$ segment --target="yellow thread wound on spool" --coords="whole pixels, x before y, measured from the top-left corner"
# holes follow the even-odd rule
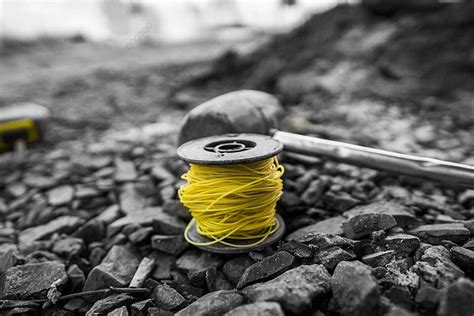
[[[218,243],[237,248],[245,248],[255,246],[263,242],[279,228],[275,215],[275,206],[282,194],[283,183],[281,177],[285,169],[279,163],[276,157],[245,164],[229,165],[204,165],[190,164],[190,170],[181,177],[188,182],[178,190],[179,197],[183,205],[187,207],[196,222],[196,228],[198,233],[212,240],[200,243],[189,240],[188,233],[193,221],[188,224],[184,235],[187,241],[197,246],[208,246]],[[242,245],[230,242],[229,239],[238,240],[258,240],[249,244]]]

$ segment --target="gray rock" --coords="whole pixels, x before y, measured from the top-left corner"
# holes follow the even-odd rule
[[[224,316],[246,316],[250,315],[255,316],[283,316],[285,315],[279,303],[273,302],[257,302],[254,303],[243,305],[237,307],[225,314]]]
[[[305,191],[301,196],[301,199],[308,205],[313,205],[319,200],[329,184],[329,181],[325,178],[321,178],[311,182],[308,187]]]
[[[374,315],[378,314],[379,306],[379,290],[375,279],[372,275],[372,269],[368,266],[358,261],[346,262],[346,261],[338,264],[331,279],[331,287],[335,301],[339,307],[342,315]]]
[[[119,158],[118,158],[114,161],[116,169],[114,177],[115,181],[120,182],[126,182],[135,180],[137,177],[137,173],[134,165],[132,162],[123,160]]]
[[[285,238],[288,240],[292,240],[300,238],[312,233],[322,233],[338,235],[343,235],[342,223],[343,223],[347,220],[342,216],[336,216],[320,221],[316,223],[299,229],[290,234]]]
[[[387,251],[379,252],[367,255],[362,257],[362,261],[366,264],[370,266],[375,268],[376,267],[384,266],[394,259],[395,257],[395,251],[393,250],[389,250]]]
[[[113,222],[118,219],[122,216],[119,205],[114,204],[110,206],[102,212],[96,217],[96,220],[100,221],[107,225]]]
[[[52,177],[47,177],[32,173],[27,173],[23,179],[23,181],[27,186],[40,189],[47,189],[57,185],[57,180]]]
[[[216,97],[194,108],[184,119],[181,126],[179,138],[179,144],[195,139],[215,135],[219,135],[231,133],[246,133],[267,134],[271,128],[277,128],[279,120],[283,114],[283,109],[276,98],[269,94],[260,91],[250,90],[239,90]]]
[[[108,313],[107,312],[107,316],[128,316],[129,314],[126,306],[122,306],[122,307],[117,308],[112,311]]]
[[[316,252],[314,256],[314,262],[322,264],[325,268],[329,270],[333,270],[341,261],[348,261],[353,260],[357,257],[354,254],[344,250],[337,246],[333,246],[328,248],[322,249]]]
[[[307,258],[311,258],[313,256],[313,252],[311,247],[303,243],[299,242],[295,240],[291,240],[279,246],[278,248],[280,251],[284,251],[288,252],[294,256],[301,259]]]
[[[18,249],[16,245],[12,244],[0,244],[0,275],[2,274],[10,268],[15,265],[16,261],[17,261],[16,257],[18,254]]]
[[[66,238],[56,241],[53,245],[52,252],[60,256],[67,258],[75,255],[79,255],[83,252],[85,248],[84,243],[82,239],[71,237],[66,237]]]
[[[467,208],[474,206],[474,189],[468,189],[459,195],[458,198],[459,203],[461,204]]]
[[[71,284],[73,292],[81,290],[85,282],[85,276],[82,270],[75,264],[72,264],[67,270],[67,275]]]
[[[135,299],[131,296],[127,294],[119,294],[117,295],[113,295],[97,301],[94,304],[86,314],[86,316],[101,315],[109,312],[119,307],[128,305],[134,301]]]
[[[83,223],[83,221],[81,218],[72,216],[61,216],[51,221],[46,224],[26,229],[19,234],[19,240],[20,246],[25,245],[31,245],[35,241],[41,240],[49,237],[55,233],[63,233],[67,234],[73,232],[77,227]]]
[[[87,244],[97,241],[101,241],[105,235],[105,224],[101,221],[96,219],[92,219],[81,226],[71,235],[81,239]]]
[[[440,244],[442,240],[448,240],[458,244],[461,244],[469,239],[470,233],[468,229],[461,223],[452,223],[450,224],[442,224],[422,225],[417,228],[412,230],[411,233],[417,236],[421,239],[431,244],[438,245]]]
[[[176,258],[175,257],[164,253],[159,253],[161,254],[154,255],[155,261],[155,268],[152,274],[152,277],[157,280],[159,280],[170,279],[171,275],[171,267],[175,264],[176,260]]]
[[[448,250],[442,246],[432,246],[425,250],[419,259],[412,268],[423,280],[438,288],[442,288],[447,286],[451,283],[459,278],[464,276],[464,272],[455,265],[451,260],[451,256]]]
[[[333,210],[339,213],[344,212],[350,209],[360,203],[361,201],[353,197],[345,192],[339,192],[336,194],[332,192],[326,192],[323,197],[324,202],[328,208]]]
[[[246,269],[254,263],[254,261],[246,255],[241,255],[241,256],[231,259],[224,264],[222,268],[222,271],[228,280],[234,285],[238,283],[242,275]]]
[[[281,251],[276,253],[271,256],[267,257],[260,261],[255,263],[247,268],[244,272],[237,285],[237,289],[240,289],[248,285],[258,282],[264,281],[282,273],[287,270],[294,264],[294,258],[289,252]]]
[[[420,240],[416,237],[411,235],[405,234],[396,234],[388,236],[379,242],[380,247],[385,250],[392,250],[396,252],[397,257],[406,257],[412,253],[418,248],[420,244]]]
[[[152,169],[151,170],[151,174],[154,179],[159,181],[159,182],[163,181],[172,180],[174,181],[175,177],[169,170],[164,167],[160,165],[154,165]]]
[[[284,309],[294,313],[301,313],[310,308],[313,302],[317,297],[326,293],[330,290],[330,276],[326,269],[321,265],[313,264],[315,265],[303,265],[290,270],[271,280],[263,283],[258,283],[247,287],[242,290],[243,295],[252,302],[267,301],[272,301],[280,303]]]
[[[3,276],[3,286],[0,287],[0,298],[5,299],[35,299],[44,298],[52,283],[58,280],[67,280],[67,276],[64,264],[54,261],[46,261],[46,262],[26,264],[9,268]]]
[[[243,299],[241,295],[237,291],[233,290],[234,291],[220,291],[212,292],[201,297],[197,300],[185,308],[175,314],[177,316],[194,316],[198,315],[205,316],[222,315],[236,307],[242,303]]]
[[[173,313],[160,308],[156,307],[149,307],[147,311],[147,315],[150,316],[171,316],[176,315]]]
[[[450,250],[453,262],[463,269],[467,272],[470,273],[474,273],[474,251],[461,247],[454,247],[450,249]]]
[[[231,284],[228,281],[225,277],[224,274],[215,267],[213,267],[206,271],[206,284],[209,291],[210,292],[221,290],[231,290],[232,288]]]
[[[152,299],[158,307],[169,311],[177,308],[185,303],[186,299],[175,290],[167,285],[161,285],[156,286],[152,294]]]
[[[213,267],[217,268],[221,266],[222,260],[220,256],[206,252],[199,251],[194,249],[186,251],[176,262],[176,267],[180,270],[186,274],[192,285],[203,286],[205,285],[205,279],[206,271]]]
[[[74,190],[72,186],[68,185],[63,185],[50,190],[47,193],[48,203],[53,206],[58,206],[67,204],[71,202],[74,196]]]
[[[6,191],[7,193],[14,197],[19,197],[23,195],[27,192],[28,189],[27,188],[23,183],[17,182],[16,183],[12,183],[8,185],[7,184]]]
[[[150,307],[152,303],[151,299],[147,299],[139,302],[133,303],[130,308],[132,315],[141,316],[143,316],[147,314],[147,310],[149,306]]]
[[[434,288],[430,286],[422,286],[418,291],[415,298],[415,302],[418,308],[419,309],[423,311],[429,312],[433,312],[433,315],[435,309],[438,305],[440,299],[441,291],[441,290]]]
[[[472,315],[474,308],[474,283],[468,279],[460,278],[455,282],[442,291],[437,316],[457,316]]]
[[[122,287],[127,287],[132,279],[139,264],[138,258],[127,248],[123,246],[113,246],[105,258],[103,259],[102,263],[92,269],[87,278],[83,291],[87,291],[106,288],[111,286]]]
[[[152,249],[158,250],[172,255],[180,255],[189,245],[182,234],[178,235],[170,235],[172,236],[164,235],[153,235],[151,241],[151,245]]]
[[[404,228],[411,228],[418,225],[419,221],[409,208],[401,204],[394,202],[390,201],[390,202],[385,201],[383,202],[376,202],[369,204],[356,207],[344,213],[344,217],[345,216],[349,218],[356,215],[365,214],[384,214],[392,216],[396,221],[398,226]]]
[[[143,226],[154,226],[161,234],[172,235],[180,234],[184,231],[185,225],[183,221],[176,217],[171,216],[163,212],[160,207],[148,207],[138,212],[132,213],[115,221],[108,226],[108,235],[113,236],[129,224],[137,224]]]
[[[128,240],[135,245],[139,245],[145,243],[147,243],[150,239],[150,238],[154,231],[153,227],[145,227],[139,229],[128,235]]]
[[[337,246],[346,249],[351,249],[356,243],[352,240],[347,238],[332,234],[320,233],[310,233],[305,236],[296,239],[296,241],[313,246],[320,250],[328,248]]]
[[[396,226],[397,222],[395,220],[391,215],[372,213],[368,214],[364,214],[356,215],[350,218],[345,222],[343,224],[344,235],[349,238],[354,239],[358,239],[369,235],[373,232],[380,230],[386,230]]]
[[[122,188],[119,196],[120,206],[121,210],[126,214],[132,214],[140,211],[144,209],[148,204],[147,198],[141,194],[135,189],[135,185],[132,183],[126,183]]]
[[[466,228],[470,231],[471,235],[474,235],[474,219],[470,219],[472,220],[464,221],[463,223]]]
[[[147,257],[144,257],[141,261],[130,283],[129,287],[133,288],[133,287],[137,288],[142,287],[146,280],[152,273],[155,267],[155,259]]]

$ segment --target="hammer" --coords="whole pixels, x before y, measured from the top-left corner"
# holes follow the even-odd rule
[[[297,134],[278,130],[279,121],[284,116],[284,112],[278,100],[268,93],[252,90],[239,90],[216,97],[196,107],[187,114],[182,123],[179,138],[179,145],[194,139],[210,136],[232,133],[250,133],[270,135],[284,145],[284,151],[294,153],[317,157],[323,156],[337,161],[358,166],[412,176],[443,183],[449,185],[463,187],[474,188],[474,166],[394,152]]]

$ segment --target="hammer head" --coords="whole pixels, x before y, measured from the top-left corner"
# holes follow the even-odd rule
[[[284,109],[275,97],[267,93],[254,90],[239,90],[216,97],[194,108],[191,112],[187,114],[183,121],[180,129],[179,140],[180,145],[188,141],[209,136],[226,134],[231,133],[243,133],[268,134],[271,128],[278,128],[278,124],[284,113]]]

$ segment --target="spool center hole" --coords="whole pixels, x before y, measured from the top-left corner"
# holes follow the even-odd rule
[[[245,151],[255,147],[256,145],[254,142],[246,140],[224,140],[207,144],[204,148],[207,151],[218,153],[235,153]]]

